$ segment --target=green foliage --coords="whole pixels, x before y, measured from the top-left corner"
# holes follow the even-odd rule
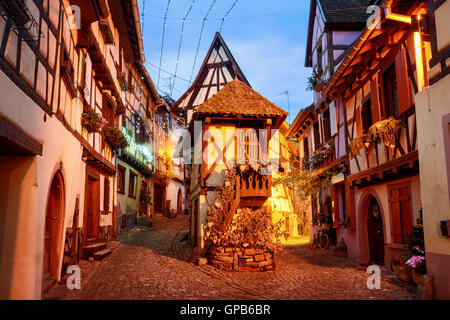
[[[406,247],[405,251],[401,255],[402,260],[405,261],[409,259],[414,256],[423,255],[419,252],[425,252],[424,236],[423,225],[423,212],[421,207],[419,214],[419,216],[416,220],[416,224],[417,225],[413,226],[411,235],[408,238],[406,242]],[[426,265],[427,264],[423,263],[416,269],[421,273],[426,274]]]
[[[97,113],[92,109],[88,109],[85,113],[82,114],[81,118],[81,122],[82,126],[86,128],[88,132],[92,133],[95,132],[99,132],[102,127],[106,124],[106,120],[101,115]]]
[[[105,136],[108,143],[114,148],[118,148],[123,149],[128,148],[129,144],[126,138],[120,129],[109,127],[105,129]]]
[[[345,218],[340,225],[343,229],[347,229],[350,225],[351,221],[350,217],[346,216]]]
[[[320,78],[318,74],[314,69],[312,73],[308,78],[307,81],[307,90],[310,91],[314,91],[317,84],[320,80]]]

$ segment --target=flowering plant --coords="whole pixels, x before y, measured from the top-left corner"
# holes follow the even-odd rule
[[[425,258],[424,256],[420,256],[417,255],[413,256],[404,263],[411,268],[416,270],[420,269],[425,262]]]
[[[86,128],[89,133],[98,132],[107,124],[107,120],[97,113],[92,109],[87,109],[89,110],[82,114],[81,121],[82,126]]]
[[[104,131],[106,139],[107,142],[114,148],[118,148],[123,149],[128,148],[129,144],[126,138],[122,132],[118,129],[110,127],[106,127]]]

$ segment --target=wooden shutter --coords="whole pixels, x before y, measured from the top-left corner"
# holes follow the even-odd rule
[[[390,192],[390,198],[389,200],[391,204],[392,224],[392,241],[395,243],[402,243],[402,219],[401,215],[400,196],[399,189],[392,189]]]
[[[378,75],[375,75],[371,81],[371,99],[372,115],[373,123],[377,123],[376,122],[381,120],[381,112],[380,103],[379,92],[378,87],[379,89],[378,82]]]
[[[350,185],[346,180],[345,185],[345,196],[347,215],[350,219],[350,224],[349,229],[351,230],[355,230],[356,228],[356,222],[355,207],[354,188],[350,186]]]
[[[411,211],[410,198],[409,189],[408,187],[404,187],[400,189],[399,190],[399,198],[401,215],[402,225],[402,235],[404,242],[412,232],[412,220]]]
[[[362,121],[361,108],[357,108],[355,112],[356,112],[355,115],[356,124],[357,132],[357,136],[358,136],[362,135],[363,131],[363,125]]]
[[[411,108],[411,102],[410,83],[408,75],[406,55],[405,49],[403,48],[396,57],[395,60],[397,88],[399,115]]]
[[[338,185],[335,185],[331,186],[331,205],[333,220],[333,228],[338,228],[339,224],[339,198],[339,194]]]
[[[108,178],[105,178],[104,193],[104,203],[103,210],[105,213],[109,211],[109,207],[110,189],[110,182]]]

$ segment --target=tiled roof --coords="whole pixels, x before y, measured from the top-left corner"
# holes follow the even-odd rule
[[[241,81],[237,79],[229,83],[213,96],[195,110],[197,114],[207,114],[255,116],[278,117],[286,117],[288,113],[265,98]]]
[[[362,23],[367,21],[371,14],[367,14],[367,9],[370,4],[374,2],[373,0],[318,0],[322,9],[327,23]]]

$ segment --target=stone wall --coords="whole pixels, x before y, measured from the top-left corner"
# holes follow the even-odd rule
[[[211,263],[220,270],[231,271],[250,271],[257,272],[270,271],[275,269],[274,253],[268,250],[258,249],[230,248],[218,247],[212,255]]]

